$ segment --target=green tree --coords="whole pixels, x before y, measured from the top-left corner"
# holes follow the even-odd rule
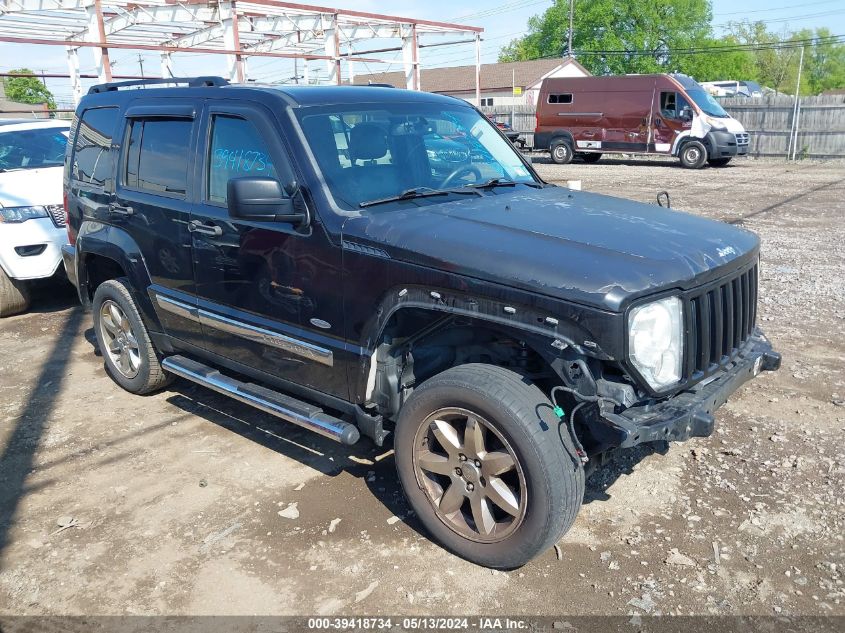
[[[831,32],[826,28],[819,28],[814,32],[815,42],[805,53],[805,58],[808,88],[811,94],[818,94],[826,90],[840,88],[845,88],[845,44],[831,41]]]
[[[800,49],[797,42],[806,42],[799,94],[804,95],[816,94],[829,89],[845,87],[845,44],[830,40],[831,32],[826,27],[814,30],[804,29],[791,33],[775,33],[767,31],[764,22],[746,23],[731,24],[732,35],[741,43],[761,47],[753,52],[757,80],[763,85],[788,94],[794,93],[800,60]],[[773,46],[784,41],[796,43],[788,48]]]
[[[711,6],[709,0],[629,0],[623,3],[616,0],[575,1],[574,12],[573,48],[578,51],[578,60],[594,74],[648,73],[681,70],[668,54],[669,49],[685,49],[700,45],[710,37]],[[555,0],[554,4],[541,15],[529,18],[527,35],[510,43],[500,54],[500,61],[512,61],[564,55],[568,36],[569,20],[569,0]],[[626,54],[608,53],[607,51],[630,51]]]
[[[4,87],[6,96],[9,100],[21,103],[34,104],[46,103],[49,109],[55,109],[56,105],[53,95],[39,79],[35,77],[6,77],[4,80]],[[8,71],[11,74],[32,74],[32,70],[25,68]]]
[[[793,92],[795,87],[797,67],[800,50],[796,48],[778,48],[777,44],[789,38],[789,33],[778,34],[767,30],[764,21],[756,22],[740,22],[731,24],[729,28],[732,37],[741,44],[757,48],[753,50],[755,73],[754,79],[764,86],[783,92]]]
[[[716,39],[710,38],[699,43],[700,50],[694,54],[674,54],[669,65],[672,69],[689,75],[699,81],[712,81],[730,79],[757,80],[757,70],[753,51],[730,49],[740,43],[734,36],[729,35],[722,38]]]

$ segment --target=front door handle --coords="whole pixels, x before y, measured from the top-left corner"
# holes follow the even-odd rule
[[[216,225],[209,224],[205,224],[199,221],[193,220],[188,223],[188,229],[189,231],[217,237],[222,236],[223,232],[222,228]]]
[[[123,206],[115,204],[109,204],[108,209],[108,213],[112,215],[120,216],[124,217],[133,215],[134,211],[132,207],[128,206]]]

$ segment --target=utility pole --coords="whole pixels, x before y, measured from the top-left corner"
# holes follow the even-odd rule
[[[804,53],[804,46],[802,46],[800,50],[799,66],[798,70],[795,94],[795,102],[793,112],[793,129],[791,141],[791,158],[794,162],[796,158],[797,145],[798,127],[798,118],[800,110],[800,103],[799,98],[800,84],[803,65]]]
[[[143,58],[141,54],[139,52],[138,57],[141,78],[144,79],[144,73]]]
[[[573,38],[573,27],[574,5],[574,0],[570,0],[569,13],[569,19],[568,42],[568,57],[572,58],[573,54],[572,44]]]

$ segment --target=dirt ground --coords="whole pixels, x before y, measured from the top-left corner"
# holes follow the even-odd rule
[[[182,380],[155,396],[137,397],[121,391],[105,374],[95,348],[90,316],[81,312],[70,289],[54,284],[38,289],[32,312],[0,321],[0,614],[699,614],[845,614],[845,450],[845,163],[739,161],[724,169],[683,170],[671,162],[610,160],[559,167],[537,158],[538,168],[549,181],[581,180],[583,189],[652,202],[659,190],[668,190],[674,208],[742,223],[764,240],[759,319],[784,359],[783,368],[746,386],[717,414],[717,432],[710,438],[631,452],[590,478],[584,506],[572,531],[553,549],[519,570],[502,574],[457,559],[428,540],[406,507],[396,481],[392,455],[364,441],[354,448],[341,447]],[[61,517],[75,518],[77,526],[59,530]]]

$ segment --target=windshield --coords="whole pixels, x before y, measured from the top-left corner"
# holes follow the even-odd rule
[[[363,203],[394,198],[410,191],[454,190],[495,180],[535,185],[536,181],[513,147],[486,118],[471,108],[458,105],[446,108],[440,103],[411,102],[394,104],[349,104],[304,108],[297,113],[306,138],[334,199],[345,209],[358,209]],[[431,202],[442,198],[425,197]]]
[[[715,117],[726,118],[730,117],[727,113],[715,99],[708,93],[702,89],[692,89],[686,91],[687,95],[699,106],[704,113]]]
[[[0,171],[6,171],[44,167],[63,166],[68,131],[63,128],[40,128],[36,129],[11,131],[0,133]]]

